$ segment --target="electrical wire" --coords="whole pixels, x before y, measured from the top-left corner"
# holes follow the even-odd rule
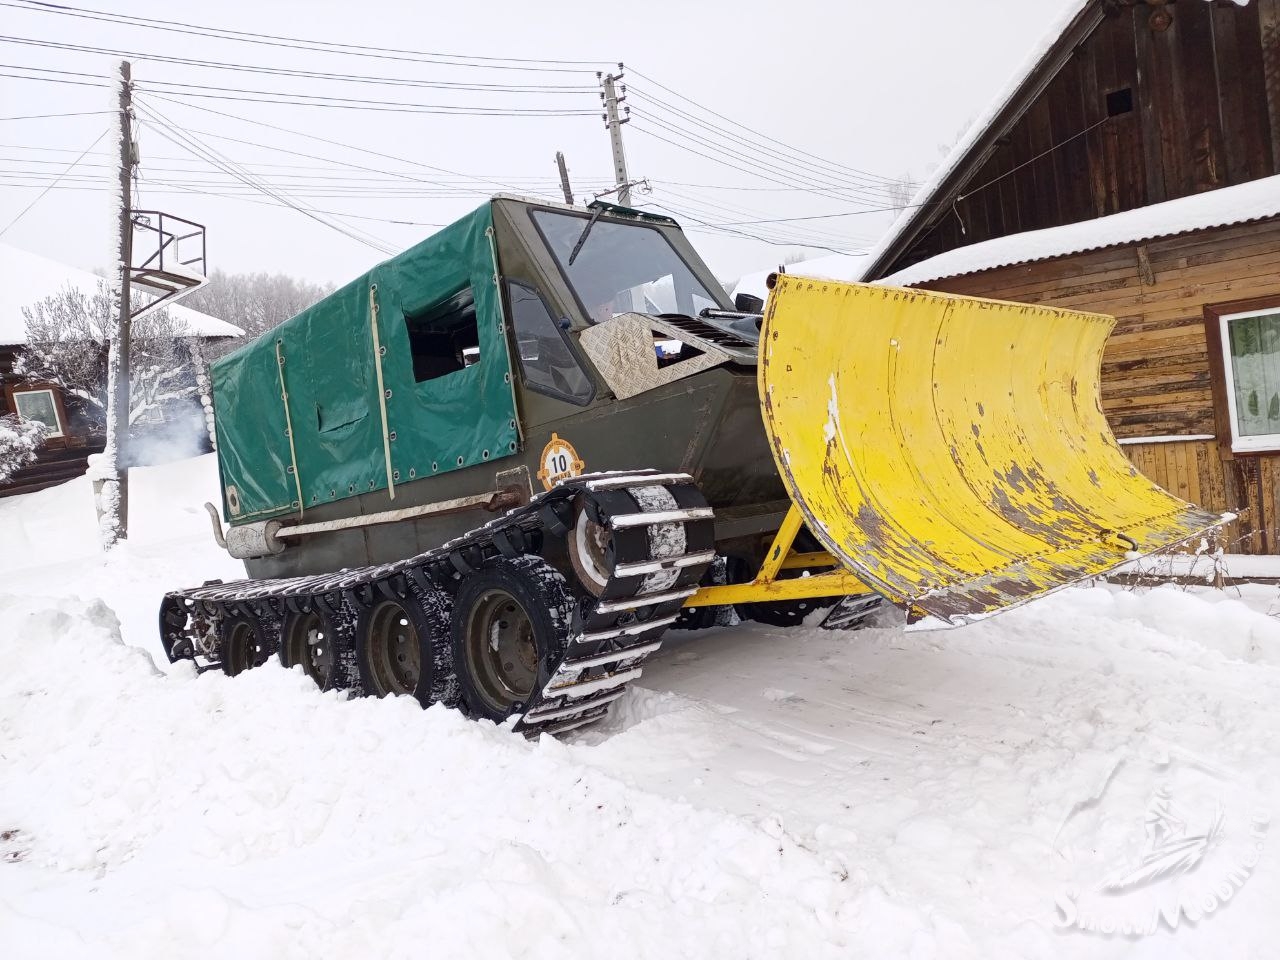
[[[781,179],[772,173],[748,168],[756,166],[743,158],[729,159],[696,148],[688,143],[672,139],[650,129],[642,123],[636,123],[633,115],[632,129],[649,138],[657,140],[700,158],[771,183],[789,187],[798,186],[796,182]],[[809,184],[803,186],[804,191],[824,196],[829,199],[833,198],[831,192]],[[836,193],[833,197],[849,203],[851,198]]]
[[[373,76],[347,73],[339,73],[201,59],[79,44],[0,34],[0,42],[80,53],[130,58],[136,60],[286,77],[329,80],[338,82],[480,92],[525,93],[570,93],[593,92],[599,88],[593,84],[506,84],[432,80]]]
[[[631,73],[704,112],[745,131],[754,138],[784,147],[801,155],[848,171],[853,174],[879,179],[885,179],[875,174],[842,164],[836,164],[817,155],[792,146],[780,140],[760,133],[753,128],[734,120],[683,95],[633,67],[628,67]]]
[[[160,126],[160,133],[172,142],[207,160],[242,181],[258,188],[262,192],[311,219],[387,255],[395,254],[395,249],[360,231],[328,219],[294,200],[282,192],[264,185],[250,174],[241,170],[231,161],[187,133],[178,130],[161,114],[152,107],[139,103],[139,107],[151,122]]]
[[[847,202],[868,203],[883,203],[883,191],[877,190],[874,201],[869,199],[870,188],[828,183],[818,179],[811,174],[792,171],[766,159],[748,156],[740,152],[730,152],[706,136],[669,122],[646,111],[632,110],[632,117],[643,121],[646,125],[651,124],[696,146],[681,146],[689,151],[774,183],[809,187],[811,192]],[[721,160],[707,154],[707,150],[721,154],[729,159]]]
[[[736,207],[730,207],[669,189],[659,190],[662,199],[696,215],[707,218],[720,226],[736,226],[743,216],[760,216],[756,214],[745,214]],[[852,242],[867,242],[865,237],[855,237],[844,231],[826,231],[782,226],[769,232],[775,237],[822,244],[847,245]]]
[[[0,121],[9,121],[39,119],[49,119],[71,117],[104,115],[115,112],[108,110],[97,110],[93,111],[84,111],[27,115],[0,117]]]
[[[271,47],[418,63],[431,63],[453,67],[563,73],[592,73],[609,61],[495,57],[424,52],[395,48],[302,39],[174,21],[119,14],[88,8],[29,0],[17,3],[6,0],[0,6],[32,12],[46,13],[175,33],[242,42]]]
[[[875,175],[851,174],[836,166],[807,160],[797,154],[783,151],[771,147],[757,137],[746,137],[704,120],[662,99],[653,97],[633,86],[628,89],[628,96],[634,96],[653,105],[657,109],[667,111],[709,133],[720,136],[737,145],[733,149],[746,148],[757,154],[771,157],[817,177],[824,177],[834,182],[856,187],[883,189],[892,179]]]
[[[801,246],[827,250],[833,253],[849,255],[858,255],[865,251],[852,251],[846,248],[839,248],[817,243],[805,243],[787,239],[771,238],[743,231],[705,220],[655,201],[648,204],[682,219],[690,220],[703,227],[719,233],[726,233],[776,246]]]
[[[71,172],[84,156],[106,136],[107,131],[103,130],[89,146],[85,148],[75,160],[60,174],[18,214],[0,231],[0,238],[18,222],[52,189],[66,176]]]
[[[368,111],[473,116],[531,117],[539,118],[593,116],[598,112],[594,109],[548,108],[513,108],[411,103],[264,90],[154,80],[135,84],[135,89],[141,92],[163,93],[175,97],[189,97],[219,100]]]
[[[153,93],[150,97],[196,110],[328,145],[342,148],[438,173],[482,183],[493,184],[519,193],[520,188],[498,179],[466,174],[414,160],[409,159],[303,132],[196,104],[186,103]],[[313,155],[277,147],[271,147],[276,151],[316,159],[320,159]],[[420,179],[407,174],[394,174],[409,179]],[[357,165],[345,164],[358,169]],[[260,142],[251,145],[263,146]]]
[[[347,168],[365,171],[374,169],[357,166],[353,167],[338,160],[315,157],[324,162],[316,164],[277,163],[262,161],[244,164],[245,168],[256,171],[269,168],[285,171],[310,171],[321,170],[333,173],[336,169]],[[0,150],[14,150],[50,153],[76,153],[74,148],[47,147],[28,144],[0,143]],[[525,175],[503,175],[502,179],[514,184],[522,182],[541,185],[555,179],[549,175],[535,176]],[[148,159],[163,162],[201,164],[201,159],[188,156],[177,156],[157,155]],[[614,181],[612,173],[578,177],[584,182],[612,185]],[[61,162],[22,158],[22,162],[47,164],[57,164]],[[233,142],[254,146],[262,146],[260,142],[229,139]],[[171,170],[176,173],[176,168],[152,167],[148,161],[148,168],[152,170]],[[90,152],[92,157],[108,157],[107,152]],[[217,135],[204,131],[194,131],[195,133],[220,139]],[[16,160],[17,158],[0,157],[0,160]],[[81,163],[81,167],[90,165]]]
[[[27,76],[20,74],[0,72],[0,77],[11,79],[44,82],[50,82],[78,86],[102,88],[107,88],[111,84],[104,82],[96,82],[69,80],[56,77],[49,77]],[[31,68],[18,66],[11,69],[33,70],[39,68]],[[99,111],[104,113],[109,111]]]
[[[288,206],[256,197],[238,193],[227,193],[183,187],[155,186],[160,181],[144,181],[148,195],[197,195],[253,203],[258,205],[290,210]],[[316,209],[317,213],[392,225],[437,228],[441,228],[449,224],[376,217],[345,212]],[[79,183],[70,185],[62,183],[52,189],[88,192],[108,192],[115,189],[113,185]],[[38,185],[15,183],[7,183],[0,179],[0,186],[19,188],[33,188]],[[6,175],[0,171],[0,178]]]

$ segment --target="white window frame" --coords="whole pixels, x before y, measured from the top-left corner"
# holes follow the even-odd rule
[[[13,394],[15,411],[20,419],[27,420],[33,419],[23,415],[19,406],[18,397],[43,393],[49,396],[57,426],[56,432],[51,430],[45,434],[45,439],[65,438],[65,428],[55,391],[51,388],[39,388],[30,390],[14,390]]]

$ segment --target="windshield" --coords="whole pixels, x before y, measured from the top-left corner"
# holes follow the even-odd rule
[[[638,312],[651,314],[674,313],[696,316],[703,309],[723,306],[700,281],[660,230],[641,224],[597,219],[572,264],[568,263],[590,217],[537,209],[531,213],[592,324],[603,321],[621,313]]]

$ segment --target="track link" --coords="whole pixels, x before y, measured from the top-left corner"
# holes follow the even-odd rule
[[[493,558],[543,554],[546,539],[571,537],[577,510],[586,510],[592,521],[610,530],[612,548],[605,582],[586,589],[570,569],[563,571],[574,590],[577,606],[561,645],[563,653],[549,671],[549,680],[517,712],[516,728],[528,733],[560,733],[600,720],[629,683],[640,676],[642,664],[660,648],[663,636],[715,557],[712,512],[689,475],[649,471],[590,474],[568,479],[523,505],[439,547],[404,560],[306,577],[214,583],[168,593],[162,601],[159,619],[163,647],[170,660],[191,659],[201,671],[221,666],[219,627],[228,617],[250,617],[269,627],[291,614],[318,606],[332,613],[368,606],[380,596],[405,596],[410,586],[434,585],[451,592]],[[432,641],[449,644],[447,636]]]

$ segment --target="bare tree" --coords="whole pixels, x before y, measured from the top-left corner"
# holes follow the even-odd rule
[[[111,315],[111,298],[103,283],[91,297],[71,285],[25,309],[27,343],[16,357],[13,373],[26,380],[55,383],[88,419],[96,423],[105,423],[107,399],[107,345],[114,327]],[[183,340],[189,335],[186,326],[162,309],[135,320],[130,348],[131,377],[129,423],[162,418],[166,406],[197,395],[196,373]]]
[[[253,273],[229,274],[215,269],[209,276],[209,283],[183,299],[185,305],[245,329],[246,338],[220,345],[222,351],[239,348],[320,300],[334,289],[333,284],[323,285],[279,274]],[[219,351],[219,347],[213,347],[212,355]]]
[[[43,441],[46,429],[43,423],[31,420],[20,420],[14,416],[2,416],[0,420],[0,484],[6,482],[20,468],[34,460],[39,447]]]

